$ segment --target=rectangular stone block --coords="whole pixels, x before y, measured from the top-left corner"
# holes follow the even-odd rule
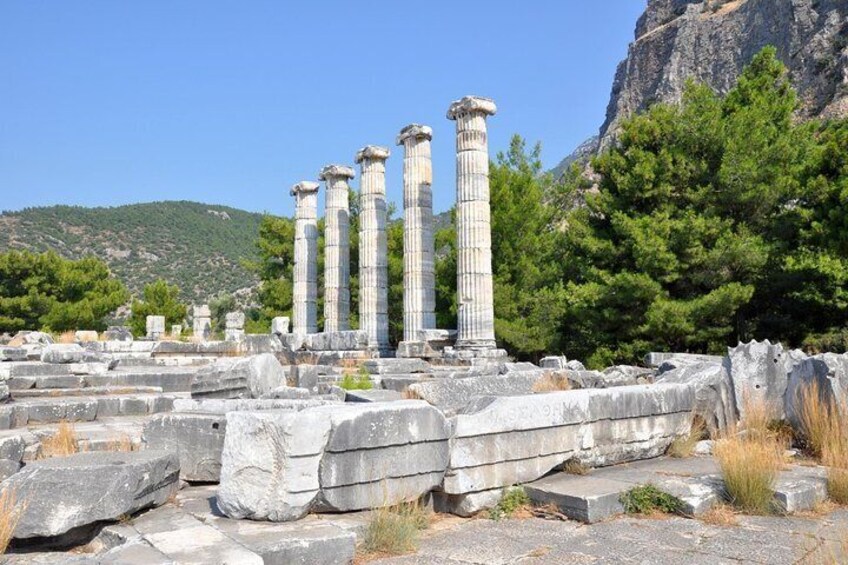
[[[220,475],[221,457],[226,429],[226,418],[224,414],[184,413],[174,413],[155,416],[145,424],[142,438],[145,448],[176,452],[180,461],[180,477],[184,480],[191,481],[218,482]]]
[[[675,437],[688,433],[695,399],[694,390],[686,385],[645,385],[595,390],[579,390],[507,397],[481,397],[471,401],[452,421],[454,431],[450,464],[443,487],[447,494],[461,494],[508,486],[537,479],[568,459],[575,458],[592,465],[606,465],[661,455]]]
[[[368,337],[367,332],[360,330],[351,330],[349,331],[327,332],[306,335],[304,341],[303,345],[307,350],[316,351],[359,350],[367,349],[368,345]]]

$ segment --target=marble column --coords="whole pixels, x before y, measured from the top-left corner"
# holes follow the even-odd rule
[[[486,118],[496,113],[496,105],[492,99],[468,96],[451,104],[447,113],[448,119],[456,121],[457,143],[456,169],[457,175],[457,195],[456,210],[457,232],[457,273],[458,331],[456,349],[495,349],[490,211],[489,162]]]
[[[404,280],[403,309],[404,341],[419,341],[419,330],[435,329],[435,283],[434,238],[432,203],[432,174],[431,147],[432,131],[430,127],[418,124],[410,124],[402,129],[397,138],[397,145],[404,146],[403,177],[404,199]]]
[[[325,275],[324,332],[349,331],[350,293],[349,285],[350,273],[349,230],[349,187],[348,180],[355,176],[352,168],[340,165],[330,165],[323,168],[318,178],[326,183],[325,206]]]
[[[389,349],[388,319],[388,286],[387,235],[386,231],[387,217],[385,162],[390,155],[389,149],[384,147],[369,145],[357,152],[355,162],[361,166],[360,187],[359,276],[359,313],[360,329],[368,333],[368,347],[384,351]]]
[[[291,189],[291,195],[296,198],[294,259],[293,290],[293,332],[301,334],[317,333],[317,250],[318,231],[317,224],[317,195],[320,184],[303,180]]]

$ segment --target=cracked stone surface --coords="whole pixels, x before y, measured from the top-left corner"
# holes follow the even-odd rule
[[[416,554],[380,559],[371,563],[404,565],[421,564],[449,565],[466,564],[542,564],[552,563],[581,564],[585,563],[698,564],[751,563],[785,564],[844,563],[847,557],[840,545],[848,526],[848,511],[842,509],[820,517],[740,517],[737,526],[712,526],[700,521],[676,517],[656,518],[621,518],[593,525],[581,525],[576,522],[534,518],[494,521],[482,519],[452,521],[425,533]]]

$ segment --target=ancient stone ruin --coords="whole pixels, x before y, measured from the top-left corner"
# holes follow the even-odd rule
[[[349,190],[354,168],[328,164],[317,177],[326,184],[324,327],[318,332],[318,182],[302,180],[291,188],[296,203],[292,317],[275,317],[267,334],[246,334],[244,312],[227,313],[222,341],[213,339],[210,308],[204,305],[193,307],[192,339],[165,339],[165,316],[148,316],[145,339],[134,340],[126,328],[112,327],[101,336],[82,330],[73,344],[55,344],[48,334],[24,331],[0,351],[0,492],[18,500],[10,562],[185,563],[350,563],[376,509],[415,501],[437,511],[466,517],[496,507],[508,489],[521,484],[534,504],[554,506],[562,517],[592,523],[624,511],[620,496],[635,486],[651,483],[678,497],[689,516],[703,514],[724,497],[717,465],[709,456],[694,459],[686,469],[664,456],[673,443],[690,435],[694,419],[718,435],[746,417],[746,399],[772,406],[774,417],[798,426],[798,392],[818,383],[825,395],[842,396],[848,385],[848,356],[829,354],[811,357],[768,342],[741,344],[723,356],[653,353],[643,367],[615,366],[597,372],[557,354],[538,363],[514,362],[497,346],[494,323],[488,168],[487,119],[497,112],[491,99],[469,96],[450,104],[447,117],[456,122],[458,328],[436,328],[432,197],[431,128],[415,123],[402,128],[395,142],[403,148],[404,256],[403,341],[389,343],[386,194],[396,185],[385,177],[389,148],[369,144],[354,154],[360,175],[360,328],[351,329]],[[810,508],[823,499],[825,479],[819,467],[787,467],[775,489],[775,499],[786,513]],[[575,466],[592,472],[585,477],[565,470]]]

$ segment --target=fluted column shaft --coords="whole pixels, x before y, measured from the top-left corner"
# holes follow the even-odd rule
[[[457,200],[456,207],[457,229],[457,281],[458,323],[457,348],[495,348],[491,237],[489,163],[486,118],[497,110],[492,100],[476,97],[467,97],[452,104],[447,117],[456,121],[457,143],[456,169],[457,173]]]
[[[349,281],[350,277],[349,227],[349,188],[348,179],[353,178],[353,170],[349,167],[331,165],[323,169],[319,177],[326,182],[325,209],[325,273],[324,332],[349,331],[350,295]]]
[[[386,230],[387,218],[385,163],[390,154],[387,148],[375,146],[367,146],[357,153],[355,161],[361,165],[359,253],[359,307],[360,329],[367,332],[369,347],[385,350],[389,348],[388,313],[388,283],[387,238]]]
[[[426,126],[411,124],[400,131],[397,142],[404,147],[403,175],[404,201],[404,284],[403,307],[404,341],[417,341],[419,330],[435,328],[435,282],[434,237],[432,202],[432,172],[431,149],[432,129]]]
[[[293,332],[304,334],[317,332],[317,243],[318,238],[317,217],[317,195],[319,184],[305,181],[293,186],[291,193],[296,199],[293,292]]]

